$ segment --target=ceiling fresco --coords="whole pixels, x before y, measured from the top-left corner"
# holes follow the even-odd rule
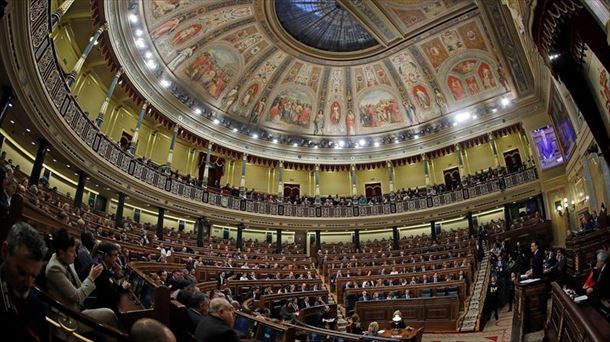
[[[215,2],[188,0],[156,0],[141,2],[148,36],[164,67],[190,96],[209,104],[241,123],[282,133],[309,136],[349,136],[381,134],[429,122],[478,103],[510,92],[511,81],[477,10],[470,10],[444,23],[428,28],[425,34],[402,42],[374,60],[361,64],[358,60],[350,64],[314,63],[279,47],[261,26],[261,15],[253,2],[236,0]],[[384,24],[392,27],[388,32],[398,32],[403,37],[471,2],[454,0],[424,1],[381,0],[370,3],[354,0],[340,2],[353,9],[350,13],[333,1],[275,1],[279,23],[286,22],[284,29],[294,34],[296,40],[329,51],[345,49],[366,49],[373,44],[386,44],[388,40],[378,34],[382,29],[362,26],[357,18],[367,11],[357,11],[358,6],[376,6],[368,10],[386,14]],[[300,28],[299,21],[316,26]],[[334,20],[344,20],[344,26]],[[342,36],[347,42],[340,43]]]

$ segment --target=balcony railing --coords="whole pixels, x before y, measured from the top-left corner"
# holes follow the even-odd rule
[[[332,206],[283,204],[249,200],[209,191],[203,187],[192,185],[170,177],[162,171],[146,165],[127,153],[119,146],[107,138],[87,116],[67,87],[62,71],[57,62],[52,39],[48,36],[50,22],[39,18],[48,14],[48,9],[33,8],[30,24],[32,32],[36,32],[32,37],[31,43],[38,70],[53,104],[71,129],[80,137],[82,141],[101,157],[127,174],[163,191],[169,192],[176,196],[211,205],[240,211],[267,215],[312,218],[338,218],[361,217],[412,212],[424,209],[439,207],[486,195],[500,192],[513,187],[537,180],[536,170],[532,168],[461,189],[437,195],[373,205]],[[34,2],[49,5],[47,1]]]

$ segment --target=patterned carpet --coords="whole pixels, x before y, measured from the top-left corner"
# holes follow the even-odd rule
[[[512,324],[512,312],[507,312],[507,307],[503,307],[499,313],[499,320],[490,319],[482,332],[470,333],[437,334],[428,334],[424,333],[423,340],[425,342],[506,342],[510,341]]]

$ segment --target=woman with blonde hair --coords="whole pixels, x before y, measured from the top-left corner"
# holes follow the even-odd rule
[[[367,335],[372,336],[377,336],[378,334],[379,328],[379,324],[375,321],[374,321],[370,323],[369,324],[367,331]]]

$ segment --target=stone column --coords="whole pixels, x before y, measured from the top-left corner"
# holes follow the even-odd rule
[[[68,87],[72,87],[85,62],[93,47],[99,38],[102,33],[107,29],[107,24],[105,23],[96,31],[89,41],[86,47],[80,57],[77,61],[69,74],[66,79]]]
[[[356,168],[355,164],[351,164],[350,167],[351,185],[352,190],[351,192],[352,196],[358,195],[357,194],[356,173]]]
[[[283,193],[284,195],[283,186],[283,173],[284,161],[280,160],[278,164],[278,180],[277,191],[278,197],[282,202],[283,200]]]
[[[600,164],[602,171],[604,181],[604,190],[605,198],[606,202],[605,203],[606,208],[608,207],[610,200],[610,168],[604,157],[601,155],[595,155],[598,156],[598,163]],[[601,203],[600,206],[601,208]]]
[[[583,180],[585,184],[587,194],[589,197],[589,205],[590,211],[597,210],[599,209],[596,195],[592,180],[590,168],[590,154],[582,158],[583,174]],[[576,199],[577,197],[580,194],[574,194]]]
[[[248,154],[244,153],[242,157],[241,173],[240,184],[239,191],[240,189],[240,196],[242,197],[245,195],[246,191],[245,185],[246,177],[246,167]]]
[[[464,158],[463,151],[460,145],[461,144],[455,144],[455,152],[457,157],[458,163],[458,167],[460,175],[460,179],[464,177],[466,174],[464,164]]]
[[[204,169],[203,178],[202,183],[203,181],[203,186],[207,186],[208,184],[209,173],[210,163],[213,145],[215,145],[211,142],[208,142],[207,154],[206,155]]]
[[[115,216],[115,225],[117,228],[121,228],[124,226],[123,215],[126,196],[126,194],[122,192],[118,192],[118,202],[116,211]]]
[[[393,192],[394,190],[394,178],[393,165],[392,161],[388,160],[387,162],[386,160],[386,165],[388,180],[389,188],[389,192]]]
[[[360,237],[359,233],[360,231],[361,230],[357,229],[355,230],[354,231],[354,251],[356,251],[360,250]]]
[[[104,118],[106,112],[112,96],[118,84],[123,72],[121,67],[115,74],[112,81],[110,86],[107,91],[105,99],[101,106],[95,121],[96,126],[101,129]]]
[[[84,190],[87,178],[87,174],[83,171],[82,170],[78,173],[79,177],[78,182],[75,194],[74,201],[74,206],[77,208],[82,208],[82,205]]]
[[[315,244],[316,254],[317,256],[317,252],[321,249],[321,232],[320,230],[316,230],[315,233]]]
[[[205,234],[206,228],[210,227],[209,226],[209,223],[205,217],[200,217],[202,218],[197,219],[197,246],[199,247],[203,247],[204,245]]]
[[[167,164],[166,164],[168,169],[171,170],[171,166],[173,161],[173,157],[177,136],[178,130],[179,132],[180,127],[179,125],[175,125],[173,132],[172,138],[170,144],[168,156],[167,160]]]
[[[33,185],[38,184],[41,174],[43,167],[44,161],[49,143],[45,139],[41,138],[38,141],[38,148],[36,156],[31,172],[29,180],[29,184]]]
[[[522,126],[520,128],[519,133],[519,137],[520,141],[524,147],[526,156],[527,157],[525,161],[523,159],[522,162],[523,162],[527,161],[526,165],[529,167],[535,165],[534,155],[532,149],[532,147],[530,143],[526,133]]]
[[[400,233],[397,226],[393,226],[395,227],[392,227],[393,239],[393,249],[396,250],[400,249]]]
[[[74,2],[74,0],[65,0],[51,16],[51,31],[53,31],[56,26],[59,22],[61,18],[68,10]]]
[[[276,232],[276,253],[279,254],[282,252],[282,231],[281,229],[277,229]]]
[[[436,240],[437,238],[435,223],[435,221],[431,221],[430,224],[431,232],[431,236],[432,240]]]
[[[239,223],[237,226],[237,233],[236,244],[236,248],[241,249],[243,249],[243,230],[245,227],[246,226],[242,223]]]
[[[315,171],[314,175],[315,181],[315,193],[316,203],[320,203],[320,164],[315,164]]]
[[[494,158],[494,165],[496,168],[500,166],[497,149],[497,145],[495,139],[495,138],[492,133],[489,133],[488,135],[490,147],[492,153]]]
[[[477,229],[474,225],[474,222],[472,212],[469,211],[466,216],[468,224],[469,232],[469,236],[471,237],[477,234]]]
[[[15,97],[14,93],[12,88],[8,87],[2,87],[2,96],[0,99],[0,127],[2,127],[2,124],[7,111],[12,106],[12,102]]]
[[[512,221],[512,217],[511,213],[510,206],[507,202],[505,205],[504,203],[504,218],[507,231],[509,228],[510,230],[510,228]]]
[[[425,154],[422,154],[422,162],[424,167],[425,183],[427,187],[430,187],[431,186],[431,182],[429,172],[430,166],[430,162]]]
[[[132,156],[135,156],[135,154],[137,147],[139,136],[139,132],[141,128],[148,106],[148,101],[145,101],[140,111],[134,132],[128,151]]]
[[[164,226],[164,218],[165,208],[159,207],[158,210],[158,217],[156,229],[156,234],[159,240],[163,240],[163,236],[164,234],[163,230]]]

